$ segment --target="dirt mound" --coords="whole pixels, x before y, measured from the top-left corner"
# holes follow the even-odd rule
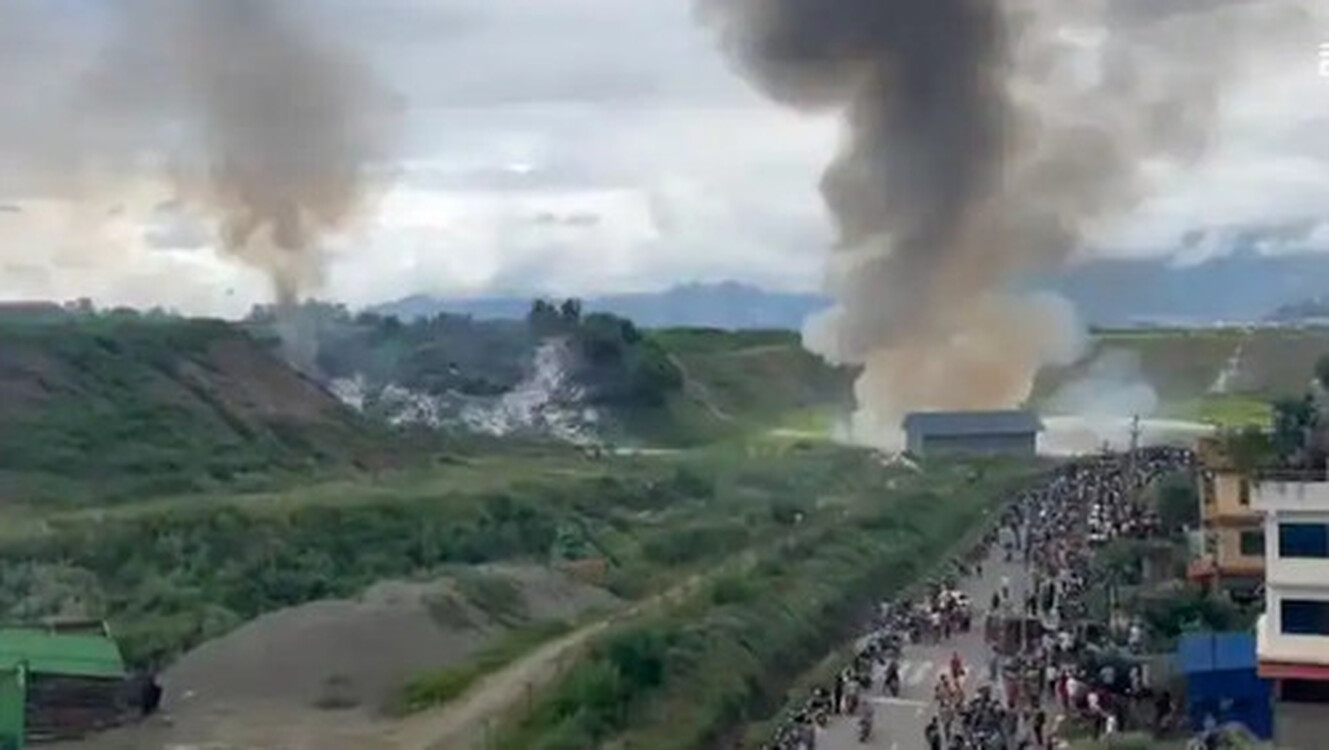
[[[166,689],[162,716],[143,725],[62,747],[105,750],[194,747],[221,748],[370,748],[391,724],[381,713],[403,683],[420,673],[456,664],[498,639],[514,624],[571,619],[592,610],[612,608],[618,601],[604,590],[578,583],[558,572],[541,567],[501,565],[470,568],[431,582],[385,582],[374,586],[357,599],[316,602],[267,614],[185,655],[161,676]]]
[[[486,567],[466,571],[462,576],[425,583],[388,581],[374,586],[356,600],[319,601],[262,616],[226,636],[202,645],[182,658],[164,674],[167,704],[185,713],[192,704],[223,705],[260,701],[270,706],[315,707],[328,701],[375,710],[384,706],[406,680],[422,671],[454,664],[485,645],[508,624],[573,618],[587,609],[612,605],[613,597],[602,590],[578,584],[551,570],[531,567]],[[501,598],[509,591],[516,599]]]

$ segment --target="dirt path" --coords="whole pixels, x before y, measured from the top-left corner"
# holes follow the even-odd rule
[[[406,720],[392,738],[391,745],[402,750],[464,749],[483,746],[487,734],[504,714],[525,700],[531,700],[535,693],[559,676],[575,659],[590,640],[608,627],[612,621],[604,620],[585,627],[545,645],[528,655],[482,680],[477,687],[440,709],[423,713]]]
[[[683,387],[684,393],[691,396],[715,419],[722,422],[732,422],[734,417],[719,407],[709,389],[703,382],[693,378],[684,362],[678,357],[674,355],[669,355],[669,359],[678,369],[683,378]]]
[[[529,703],[536,695],[573,665],[591,640],[614,624],[681,600],[698,589],[712,574],[694,576],[668,590],[544,645],[484,679],[474,688],[445,706],[407,718],[392,734],[389,746],[401,750],[467,750],[484,747],[488,734],[496,729],[500,721],[525,701]]]

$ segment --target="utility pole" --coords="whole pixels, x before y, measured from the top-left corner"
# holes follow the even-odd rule
[[[1136,472],[1137,466],[1137,455],[1141,434],[1139,414],[1132,416],[1130,432],[1130,438],[1127,471],[1129,485],[1132,495],[1132,502],[1138,489]]]

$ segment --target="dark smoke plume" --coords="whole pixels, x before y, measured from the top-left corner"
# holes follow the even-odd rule
[[[323,281],[327,237],[346,229],[356,219],[396,139],[396,111],[392,98],[348,49],[319,33],[324,23],[312,6],[277,0],[107,0],[99,5],[101,34],[63,42],[66,15],[42,10],[34,0],[17,0],[0,11],[0,39],[22,44],[0,51],[0,108],[19,114],[0,126],[0,163],[11,183],[0,183],[0,199],[65,203],[91,228],[77,246],[95,247],[94,235],[107,218],[136,212],[142,217],[165,205],[211,228],[217,247],[268,275],[278,303],[290,304]]]
[[[820,186],[839,230],[827,277],[836,306],[808,323],[804,343],[833,361],[866,365],[857,387],[861,438],[889,441],[906,409],[1007,407],[1025,399],[1038,367],[1074,357],[1080,344],[1073,311],[1054,298],[1023,296],[1015,288],[1029,272],[1058,266],[1078,247],[1094,224],[1121,215],[1141,199],[1144,170],[1153,162],[1190,160],[1202,153],[1222,78],[1228,74],[1236,42],[1273,27],[1287,28],[1294,2],[1193,3],[1039,0],[700,0],[699,10],[742,72],[773,99],[796,108],[843,113],[845,134],[841,153],[825,172]]]

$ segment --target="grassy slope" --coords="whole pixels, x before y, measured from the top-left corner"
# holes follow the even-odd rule
[[[1143,331],[1108,331],[1097,334],[1091,355],[1070,368],[1051,368],[1041,373],[1035,385],[1033,399],[1035,403],[1050,396],[1062,384],[1083,373],[1095,353],[1107,350],[1127,350],[1138,355],[1143,376],[1157,390],[1164,416],[1210,421],[1225,425],[1256,423],[1268,420],[1267,400],[1302,393],[1308,385],[1316,359],[1329,352],[1329,329],[1208,329],[1198,330],[1167,329]],[[1226,393],[1215,393],[1212,388],[1240,346],[1240,375],[1230,381]]]
[[[848,371],[833,369],[801,347],[797,334],[789,331],[750,331],[728,332],[705,329],[666,329],[651,333],[665,348],[686,376],[684,390],[662,411],[638,415],[629,425],[639,434],[669,442],[688,442],[732,436],[795,422],[801,426],[826,423],[825,413],[849,409],[852,376]]]
[[[115,500],[263,480],[273,473],[300,471],[321,464],[344,462],[371,443],[365,427],[330,395],[289,368],[246,335],[221,321],[128,319],[105,317],[44,324],[0,323],[0,496],[14,502],[26,501],[76,503],[82,500]]]
[[[352,463],[377,464],[403,453],[401,444],[391,444],[314,383],[296,373],[243,330],[220,321],[107,315],[68,318],[54,323],[0,321],[0,499],[13,503],[74,505],[225,488],[270,486],[279,475],[306,477],[311,469]],[[794,336],[786,332],[725,333],[673,329],[652,334],[688,374],[687,386],[664,406],[625,410],[619,417],[626,430],[619,438],[630,442],[696,444],[775,424],[788,412],[845,400],[848,380],[801,350]]]

